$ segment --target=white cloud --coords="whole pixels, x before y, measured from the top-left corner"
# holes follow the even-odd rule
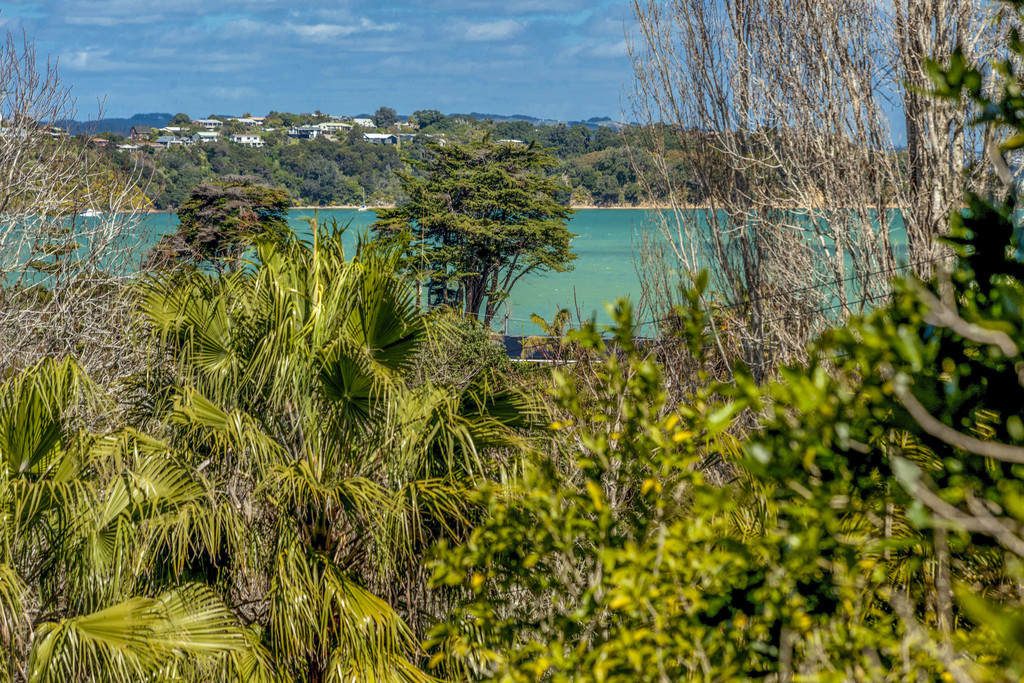
[[[588,9],[593,5],[592,0],[434,0],[435,8],[443,10],[468,11],[507,14],[517,14],[542,13],[546,15],[557,14],[569,14]]]
[[[624,38],[623,40],[611,42],[602,42],[594,44],[585,50],[585,54],[594,57],[620,57],[628,55],[627,47],[627,43]]]
[[[68,52],[61,56],[59,62],[61,67],[76,71],[103,71],[118,68],[118,64],[109,61],[105,58],[112,53],[110,50],[106,50],[86,49],[87,50],[74,51]]]
[[[506,19],[491,22],[473,23],[462,24],[458,29],[466,40],[473,41],[487,41],[507,39],[519,33],[524,27],[524,23],[510,19]]]
[[[397,28],[397,24],[377,24],[367,19],[363,19],[356,24],[337,24],[329,23],[307,24],[286,23],[284,28],[300,37],[318,41],[328,40],[365,32],[386,32],[393,31]]]
[[[616,41],[592,42],[582,42],[566,49],[562,53],[563,57],[617,58],[628,55],[626,39]]]
[[[379,24],[366,19],[353,23],[344,24],[338,23],[326,23],[304,24],[290,21],[280,24],[243,18],[232,22],[224,27],[224,33],[231,35],[253,36],[257,35],[274,36],[289,34],[298,38],[315,42],[324,42],[343,37],[366,33],[392,32],[399,27],[394,23]]]
[[[237,87],[218,87],[212,88],[211,93],[216,97],[227,100],[236,100],[256,96],[258,93],[254,88],[245,86]]]

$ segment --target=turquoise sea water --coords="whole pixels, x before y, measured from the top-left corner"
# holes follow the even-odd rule
[[[571,244],[578,257],[571,272],[528,276],[514,287],[507,308],[503,307],[495,321],[494,329],[501,329],[505,323],[504,316],[508,315],[507,330],[509,334],[534,334],[540,330],[528,319],[535,312],[548,321],[559,308],[570,308],[575,318],[577,310],[584,319],[596,313],[599,322],[609,322],[602,303],[620,297],[630,297],[635,303],[642,294],[633,256],[639,230],[651,227],[650,213],[643,210],[588,209],[577,211],[569,225],[570,231],[578,235]],[[339,210],[320,210],[317,215],[320,221],[336,219],[340,226],[350,225],[346,237],[354,245],[358,234],[366,231],[375,218],[373,211]],[[174,214],[153,214],[146,219],[146,229],[160,235],[173,231],[178,224]],[[315,215],[312,210],[294,210],[289,213],[289,220],[298,234],[310,234],[309,219]]]

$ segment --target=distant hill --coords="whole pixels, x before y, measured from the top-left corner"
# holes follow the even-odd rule
[[[506,122],[517,121],[524,121],[537,124],[543,120],[534,116],[519,114],[506,115],[496,114],[490,114],[475,112],[470,112],[467,116],[473,117],[479,120],[491,119],[495,121],[502,121]]]
[[[134,126],[164,127],[168,125],[169,120],[173,118],[174,114],[162,112],[136,114],[129,118],[108,118],[98,121],[66,121],[57,123],[71,134],[80,134],[85,133],[94,134],[107,132],[126,136]]]
[[[154,112],[152,113],[139,113],[127,118],[109,118],[98,121],[64,121],[57,124],[72,134],[88,133],[92,134],[105,133],[113,133],[126,136],[133,126],[165,127],[175,114],[164,112]],[[535,126],[552,125],[563,123],[570,125],[582,125],[592,130],[602,126],[607,126],[618,129],[623,125],[607,117],[594,117],[584,121],[560,121],[552,119],[545,119],[523,114],[506,115],[471,112],[472,113],[455,115],[480,120],[490,119],[496,122],[506,122],[525,121]],[[356,118],[370,118],[372,115],[361,115]],[[408,116],[400,116],[399,120],[408,120]]]
[[[460,116],[471,117],[481,121],[489,119],[498,122],[506,122],[525,121],[536,126],[549,125],[556,125],[561,122],[569,126],[582,125],[592,130],[605,126],[617,129],[624,127],[622,123],[614,121],[609,117],[593,117],[585,121],[562,121],[551,119],[543,119],[528,115],[520,114],[506,115],[472,112]]]

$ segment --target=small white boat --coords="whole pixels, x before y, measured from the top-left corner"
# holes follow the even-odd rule
[[[78,214],[80,218],[81,217],[90,218],[100,217],[104,214],[100,211],[95,209],[90,208]]]
[[[368,210],[366,204],[362,205],[356,210],[359,211],[366,211]]]

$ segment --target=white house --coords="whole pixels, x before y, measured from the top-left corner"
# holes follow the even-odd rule
[[[253,128],[260,124],[262,121],[257,119],[253,117],[236,117],[231,119],[232,121],[236,121],[248,128]]]
[[[335,122],[326,122],[318,124],[318,127],[325,133],[336,133],[340,131],[345,131],[351,129],[354,125],[347,123],[339,122]]]
[[[223,126],[223,122],[216,119],[200,119],[193,121],[193,124],[207,130],[215,130]]]
[[[265,142],[261,136],[252,134],[231,134],[228,139],[233,143],[248,147],[257,148],[261,148],[265,146]]]
[[[367,128],[375,128],[376,126],[374,120],[370,118],[353,118],[352,123],[359,126]]]
[[[194,134],[191,139],[195,143],[213,143],[219,141],[220,137],[219,132],[205,131],[201,131]]]
[[[320,136],[323,131],[318,125],[308,125],[306,126],[299,126],[289,129],[287,136],[295,138],[314,139]]]
[[[393,134],[363,133],[363,141],[373,144],[393,145],[398,143],[398,137]]]
[[[165,148],[169,148],[175,146],[181,146],[186,144],[186,140],[175,136],[161,136],[156,140],[156,144],[160,145]]]

